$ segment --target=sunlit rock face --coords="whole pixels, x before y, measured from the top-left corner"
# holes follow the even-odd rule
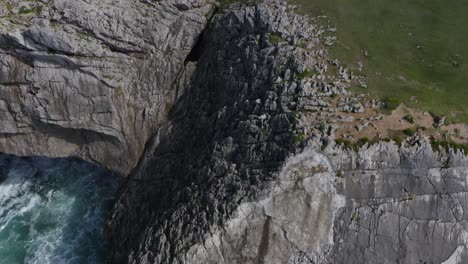
[[[381,143],[364,147],[357,151],[344,149],[337,146],[330,146],[321,152],[316,152],[317,146],[310,146],[287,159],[277,178],[268,185],[266,195],[257,201],[241,204],[226,224],[205,238],[204,242],[193,246],[187,251],[185,263],[195,259],[197,263],[257,263],[261,261],[268,263],[395,263],[464,263],[468,260],[466,251],[468,234],[466,230],[467,217],[465,213],[468,175],[468,158],[459,152],[434,151],[427,141],[422,140],[416,144],[399,147],[393,143]]]
[[[334,171],[327,157],[315,151],[309,147],[299,154],[292,156],[286,160],[276,179],[267,185],[268,194],[257,201],[242,204],[224,226],[208,237],[204,243],[193,246],[186,254],[186,263],[193,261],[197,263],[301,263],[308,259],[318,260],[321,256],[321,252],[333,246],[333,231],[335,216],[340,208],[345,207],[345,197],[337,193],[334,185],[335,177]]]
[[[41,1],[11,1],[12,5],[6,6],[7,1],[0,2],[0,9],[11,9],[8,16],[0,17],[0,152],[21,155],[44,155],[52,157],[63,157],[74,156],[111,169],[125,175],[136,165],[147,141],[162,121],[179,94],[178,81],[182,79],[184,62],[208,20],[205,16],[213,7],[208,1],[168,1],[96,0],[92,1],[56,0],[44,5]],[[38,6],[25,15],[28,5]]]
[[[72,159],[53,159],[37,157],[23,158],[1,154],[0,159],[0,263],[88,263],[99,264],[104,263],[107,253],[107,243],[104,238],[104,224],[112,206],[118,185],[118,177],[110,172],[85,162]]]
[[[459,151],[439,149],[435,152],[426,140],[399,147],[395,144],[381,143],[357,151],[334,152],[332,160],[338,174],[337,192],[347,197],[345,208],[339,213],[335,223],[334,238],[336,245],[330,253],[330,263],[466,263],[468,259],[467,247],[468,243],[467,223],[468,217],[465,211],[468,205],[467,195],[468,189],[468,158]]]

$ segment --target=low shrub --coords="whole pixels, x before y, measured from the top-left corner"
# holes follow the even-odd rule
[[[386,98],[382,99],[382,104],[383,102],[382,109],[390,112],[396,109],[401,103],[401,101],[399,99],[390,97],[384,97]]]
[[[409,123],[413,124],[415,121],[414,117],[410,115],[407,115],[402,118]]]

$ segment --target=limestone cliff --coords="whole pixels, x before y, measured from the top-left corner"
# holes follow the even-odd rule
[[[468,178],[468,158],[460,151],[433,148],[426,138],[416,136],[398,145],[392,142],[379,142],[354,148],[337,145],[334,140],[335,118],[340,111],[362,111],[362,107],[346,89],[359,79],[326,52],[332,42],[334,30],[315,20],[294,14],[294,7],[285,2],[269,0],[262,3],[222,4],[215,9],[209,2],[191,1],[77,1],[57,0],[46,4],[29,20],[20,25],[10,18],[0,34],[1,75],[0,82],[0,120],[1,124],[0,151],[24,155],[75,156],[112,168],[128,175],[123,182],[113,211],[106,228],[106,234],[111,243],[110,263],[466,263],[468,259],[465,206]],[[20,5],[8,11],[24,20]]]
[[[92,1],[78,0],[55,0],[51,1],[0,1],[0,8],[5,14],[0,17],[0,152],[22,155],[45,155],[53,157],[75,156],[112,169],[125,175],[136,165],[146,142],[162,121],[178,95],[177,82],[183,75],[184,62],[207,23],[207,15],[214,6],[203,0],[171,1],[154,1],[106,0]]]
[[[450,258],[459,264],[466,260],[463,209],[464,185],[468,175],[467,160],[460,152],[439,153],[424,139],[407,142],[400,148],[394,143],[380,143],[357,150],[347,150],[333,143],[332,126],[311,123],[307,113],[319,111],[319,120],[325,121],[335,114],[331,95],[345,95],[348,81],[341,67],[328,57],[323,42],[330,40],[322,34],[327,30],[302,17],[291,14],[286,5],[269,3],[250,6],[233,5],[216,14],[203,36],[194,73],[184,95],[169,115],[169,119],[149,145],[139,166],[129,177],[122,191],[110,224],[110,229],[114,262],[145,263],[440,263]]]
[[[159,129],[157,135],[149,145],[137,169],[129,176],[117,202],[109,231],[115,262],[146,263],[191,263],[192,259],[185,252],[196,243],[203,243],[205,236],[226,225],[241,203],[258,200],[266,190],[264,185],[276,179],[279,170],[289,155],[295,152],[298,142],[300,125],[296,115],[302,108],[326,105],[332,93],[340,94],[347,92],[338,85],[327,85],[335,76],[322,79],[319,75],[299,77],[312,69],[325,75],[328,63],[325,50],[320,47],[322,28],[310,26],[308,19],[286,12],[287,6],[274,3],[248,6],[234,5],[219,11],[213,18],[201,40],[196,68],[184,94],[169,114],[168,122]],[[214,258],[212,262],[218,262],[221,258]]]
[[[381,143],[370,146],[366,145],[358,151],[346,150],[338,146],[330,146],[320,154],[312,143],[301,152],[287,159],[275,180],[268,184],[268,193],[259,200],[242,203],[223,226],[206,236],[203,242],[194,245],[185,252],[185,263],[466,263],[468,259],[467,251],[466,184],[468,173],[468,159],[459,152],[434,152],[429,142],[422,140],[399,147],[393,143]]]

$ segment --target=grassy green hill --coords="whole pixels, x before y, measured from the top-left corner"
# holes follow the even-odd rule
[[[367,78],[368,88],[355,88],[362,92],[368,92],[379,97],[395,97],[409,105],[439,114],[447,115],[449,120],[468,123],[468,0],[453,0],[449,1],[437,0],[294,0],[311,15],[326,15],[328,20],[336,27],[338,40],[332,51],[336,56],[356,71],[359,60],[364,64],[364,73]]]

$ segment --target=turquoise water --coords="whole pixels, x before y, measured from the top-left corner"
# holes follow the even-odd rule
[[[44,264],[49,263],[58,264],[65,263],[69,264],[82,263],[104,263],[106,252],[106,247],[103,236],[103,229],[106,218],[112,206],[114,196],[118,186],[118,177],[107,171],[78,160],[71,159],[21,158],[4,155],[0,155],[0,264],[31,263]]]

